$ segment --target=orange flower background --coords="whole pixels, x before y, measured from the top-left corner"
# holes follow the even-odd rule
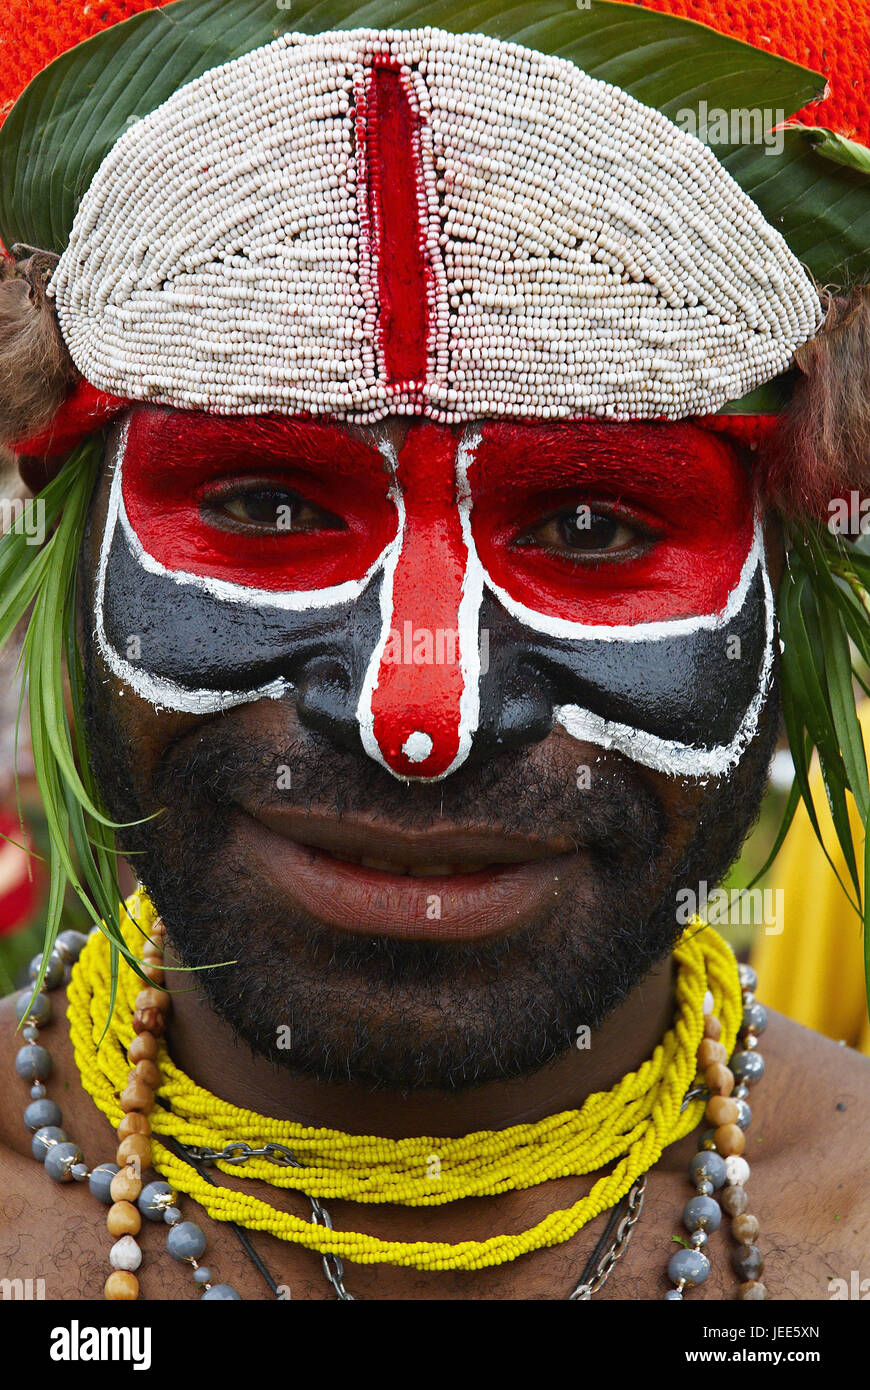
[[[824,73],[830,89],[825,99],[800,113],[805,123],[823,125],[862,143],[870,144],[870,0],[774,0],[643,0],[647,8],[701,22],[734,37]],[[56,57],[95,33],[147,9],[159,7],[154,0],[8,0],[4,8],[4,33],[0,40],[0,120],[29,81]]]

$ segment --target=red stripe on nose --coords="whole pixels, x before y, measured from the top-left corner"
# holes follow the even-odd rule
[[[433,276],[427,257],[425,216],[426,200],[420,144],[420,120],[402,72],[387,59],[375,60],[358,113],[357,131],[362,159],[364,210],[363,228],[376,277],[378,304],[376,334],[380,370],[388,384],[396,387],[421,384],[426,378]]]
[[[455,464],[457,441],[447,428],[427,423],[413,426],[399,455],[397,477],[405,508],[404,530],[392,585],[392,602],[387,635],[372,696],[373,733],[382,758],[394,772],[404,777],[435,778],[445,774],[456,757],[460,746],[461,699],[464,687],[460,653],[459,610],[468,556],[456,500]]]

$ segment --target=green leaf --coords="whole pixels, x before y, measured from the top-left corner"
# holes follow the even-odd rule
[[[870,174],[870,149],[832,131],[821,127],[806,127],[798,125],[792,127],[803,131],[807,140],[818,154],[835,162],[858,170],[866,174]]]
[[[784,147],[781,155],[762,145],[747,145],[722,154],[722,163],[756,204],[770,224],[782,234],[790,249],[820,283],[859,284],[870,276],[870,178],[867,173],[822,155],[813,143],[812,128],[793,127],[783,131]]]
[[[564,57],[594,76],[616,84],[672,118],[682,110],[697,110],[700,101],[722,108],[756,106],[762,93],[765,106],[791,114],[824,90],[821,75],[721,34],[706,26],[635,6],[592,0],[588,10],[562,0],[535,0],[534,6],[482,0],[470,5],[454,0],[379,0],[359,5],[346,0],[295,0],[290,10],[279,9],[273,0],[179,0],[107,29],[56,60],[30,83],[0,130],[0,235],[7,246],[19,241],[60,252],[66,246],[75,211],[101,161],[131,121],[151,112],[186,82],[289,31],[310,33],[359,27],[410,28],[431,25],[458,32],[480,32]]]
[[[723,405],[718,413],[724,414],[770,415],[781,412],[790,399],[798,376],[798,371],[789,371],[763,384],[741,398]]]

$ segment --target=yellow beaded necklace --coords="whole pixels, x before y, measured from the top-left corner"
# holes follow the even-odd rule
[[[508,1262],[526,1253],[565,1242],[591,1220],[620,1201],[638,1177],[657,1162],[665,1148],[688,1134],[701,1121],[702,1099],[680,1109],[697,1073],[697,1054],[704,1032],[703,996],[710,990],[728,1056],[736,1040],[742,1014],[741,991],[734,953],[713,929],[696,920],[686,931],[674,951],[676,967],[676,1020],[650,1058],[609,1091],[590,1095],[579,1110],[563,1112],[534,1123],[451,1138],[424,1137],[393,1140],[279,1121],[227,1104],[194,1083],[173,1062],[162,1039],[159,1048],[160,1102],[150,1114],[154,1167],[174,1188],[196,1200],[213,1219],[264,1231],[308,1249],[363,1264],[384,1263],[421,1269],[476,1269]],[[418,1207],[526,1189],[554,1178],[583,1175],[614,1164],[572,1207],[555,1211],[524,1232],[459,1243],[390,1241],[359,1232],[333,1230],[271,1207],[258,1197],[210,1184],[159,1140],[162,1135],[184,1145],[222,1149],[235,1140],[290,1146],[304,1167],[278,1170],[262,1158],[249,1160],[246,1175],[317,1198]],[[68,993],[71,1040],[84,1088],[115,1128],[124,1116],[118,1095],[127,1083],[135,1001],[142,982],[122,960],[116,1007],[101,1041],[109,1009],[111,948],[107,936],[92,934],[72,974]],[[158,919],[146,893],[137,889],[121,914],[121,926],[132,951],[151,930]],[[439,1158],[440,1177],[431,1178],[432,1153]],[[218,1163],[221,1172],[234,1173],[230,1164]]]

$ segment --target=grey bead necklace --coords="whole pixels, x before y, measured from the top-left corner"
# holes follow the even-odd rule
[[[706,1069],[707,1085],[689,1091],[681,1109],[700,1096],[707,1097],[707,1118],[720,1120],[716,1128],[705,1132],[688,1171],[696,1193],[685,1205],[682,1218],[691,1240],[670,1258],[667,1273],[674,1287],[665,1294],[667,1300],[683,1300],[686,1291],[706,1281],[711,1267],[704,1248],[726,1212],[738,1247],[731,1260],[741,1281],[737,1299],[766,1299],[767,1291],[760,1279],[764,1260],[755,1242],[760,1223],[749,1213],[745,1186],[750,1170],[732,1131],[746,1132],[752,1117],[747,1101],[748,1089],[763,1076],[764,1064],[756,1046],[768,1020],[765,1009],[753,998],[757,980],[752,968],[739,965],[744,1010],[740,1038],[743,1049],[735,1052],[728,1068],[718,1056]],[[24,1043],[16,1056],[17,1075],[32,1084],[23,1122],[33,1134],[32,1151],[55,1182],[87,1181],[92,1194],[105,1205],[118,1204],[120,1164],[107,1162],[89,1170],[77,1145],[63,1131],[61,1107],[47,1097],[45,1084],[51,1072],[51,1055],[39,1042],[40,1030],[51,1021],[52,1009],[48,994],[25,990],[15,1003]],[[231,1285],[213,1282],[210,1268],[200,1263],[207,1241],[200,1225],[183,1220],[171,1185],[158,1179],[143,1186],[135,1201],[140,1218],[168,1225],[167,1251],[175,1260],[188,1265],[204,1300],[237,1300],[241,1297]],[[567,1297],[569,1301],[588,1301],[601,1289],[624,1254],[643,1208],[647,1174],[642,1174],[613,1212],[578,1282]],[[219,1161],[238,1165],[259,1156],[282,1166],[302,1166],[287,1147],[273,1142],[258,1150],[239,1140],[220,1151],[197,1149],[169,1140],[174,1151],[210,1182],[205,1167]],[[64,981],[87,940],[80,932],[60,933],[46,967],[43,986],[49,992]],[[113,1270],[134,1272],[143,1258],[134,1236],[140,1227],[131,1218],[131,1229],[119,1237],[108,1254]],[[344,1265],[338,1256],[322,1256],[323,1273],[339,1301],[357,1301],[344,1285]],[[242,1228],[228,1223],[277,1299],[285,1297]],[[710,999],[704,1035],[713,1056],[719,1034]],[[311,1197],[312,1221],[332,1229],[330,1214],[319,1200]],[[35,982],[42,964],[38,955],[30,965],[30,976]],[[723,1104],[733,1093],[733,1109]]]

